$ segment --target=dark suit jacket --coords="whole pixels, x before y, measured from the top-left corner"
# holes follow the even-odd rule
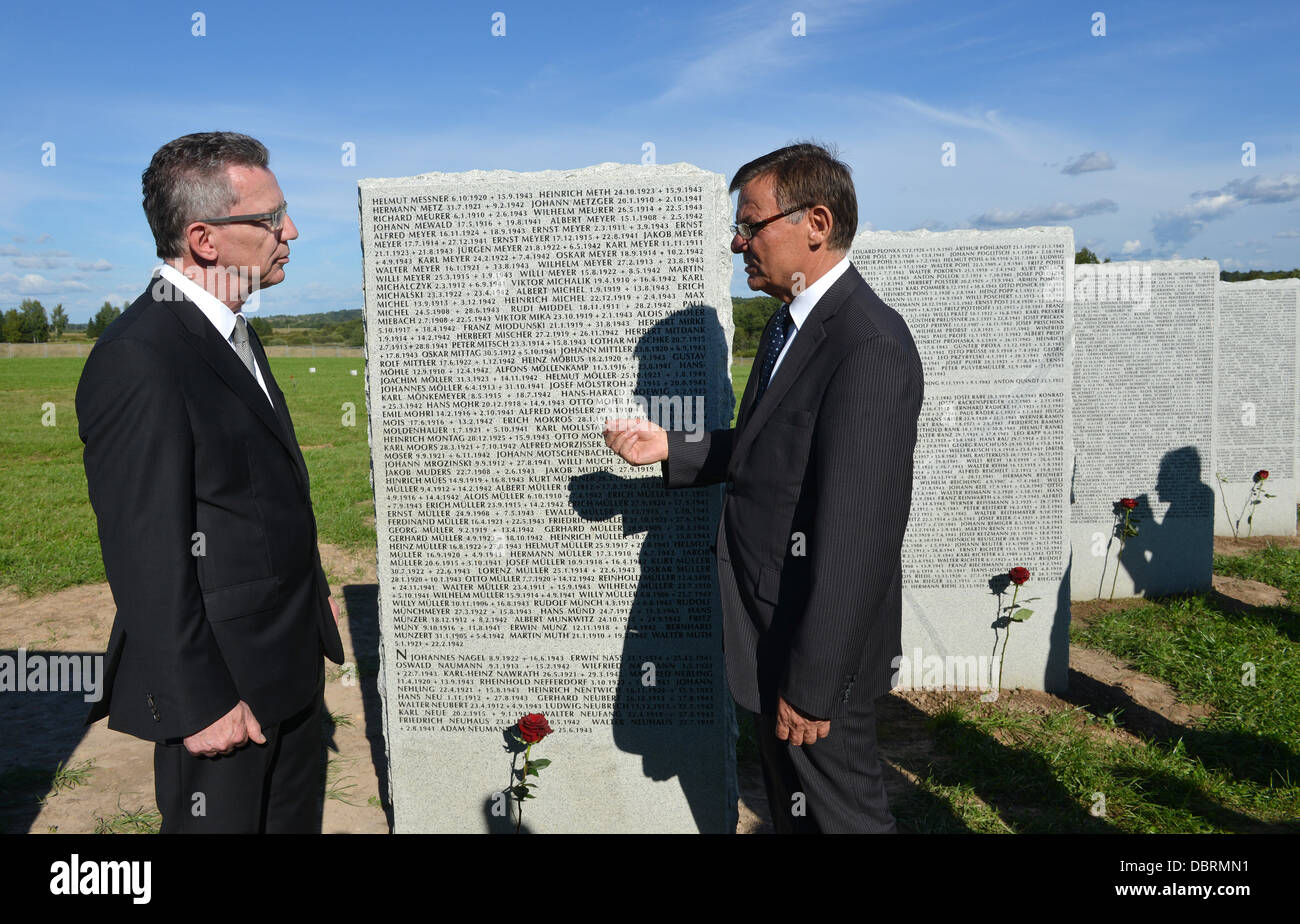
[[[774,714],[778,695],[808,716],[833,720],[853,697],[869,701],[889,690],[893,658],[901,652],[901,547],[910,507],[913,455],[923,392],[923,370],[913,339],[902,317],[882,301],[851,266],[817,302],[755,408],[759,368],[750,375],[735,427],[691,443],[682,432],[669,432],[669,457],[662,467],[667,487],[684,487],[726,481],[727,489],[716,546],[728,676],[734,699],[752,712]]]
[[[96,514],[104,562],[117,610],[108,645],[104,697],[91,709],[87,724],[109,714],[109,727],[149,740],[179,739],[205,728],[244,700],[262,726],[273,724],[305,708],[315,694],[323,653],[336,663],[343,660],[341,640],[328,603],[329,590],[320,563],[307,471],[285,403],[255,332],[248,328],[254,354],[275,405],[274,410],[251,374],[197,306],[156,276],[148,290],[101,334],[86,363],[77,389],[76,404],[90,499]]]

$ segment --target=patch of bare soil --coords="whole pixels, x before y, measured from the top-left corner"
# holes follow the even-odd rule
[[[85,730],[83,723],[89,705],[79,693],[11,692],[0,696],[0,790],[0,832],[87,833],[125,813],[156,811],[153,789],[153,744],[108,729],[104,720]],[[336,721],[327,736],[327,788],[322,827],[323,833],[385,833],[391,829],[380,796],[383,748],[369,637],[361,639],[365,650],[360,669],[348,608],[349,599],[362,606],[373,594],[375,567],[373,554],[355,554],[323,543],[319,546],[334,598],[341,604],[340,628],[347,661],[343,670],[327,662],[326,708]],[[28,599],[10,590],[0,590],[0,650],[99,655],[105,650],[115,608],[107,583],[72,588]],[[83,783],[53,792],[47,790],[48,780],[60,763],[66,768],[87,768]]]
[[[1175,726],[1191,729],[1199,727],[1201,718],[1212,714],[1213,710],[1208,705],[1182,703],[1171,688],[1162,682],[1137,671],[1121,659],[1107,652],[1070,645],[1070,699],[1076,702],[1086,702],[1094,713],[1103,714],[1116,707],[1123,710],[1121,720],[1127,729],[1158,737],[1169,737]]]
[[[1236,538],[1229,536],[1215,536],[1213,550],[1215,554],[1230,556],[1238,556],[1269,547],[1290,548],[1300,548],[1300,536],[1256,536]]]
[[[1214,574],[1213,579],[1213,589],[1217,592],[1218,602],[1233,610],[1254,607],[1285,606],[1288,602],[1287,594],[1283,590],[1261,582],[1238,577]]]

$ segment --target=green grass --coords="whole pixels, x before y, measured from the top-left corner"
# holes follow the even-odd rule
[[[893,808],[901,824],[913,831],[1190,833],[1280,831],[1300,833],[1300,655],[1296,645],[1300,608],[1223,606],[1216,594],[1180,595],[1136,603],[1131,609],[1094,616],[1088,626],[1072,625],[1071,642],[1112,652],[1172,688],[1182,703],[1208,703],[1214,710],[1194,727],[1173,726],[1161,737],[1120,738],[1109,731],[1126,723],[1121,709],[1096,716],[1079,707],[1042,716],[967,700],[956,701],[929,720],[936,747],[928,766],[906,768],[918,775],[918,787]],[[1300,568],[1300,550],[1265,549],[1239,558],[1215,558],[1216,569],[1283,587],[1295,586]]]
[[[1108,650],[1132,662],[1141,671],[1167,683],[1184,703],[1209,703],[1215,713],[1183,737],[1190,755],[1208,765],[1223,768],[1237,777],[1288,790],[1283,796],[1300,819],[1300,652],[1295,639],[1300,624],[1294,607],[1259,607],[1233,613],[1219,608],[1210,594],[1173,596],[1098,618],[1090,627],[1073,629],[1071,638],[1078,644]]]
[[[307,447],[302,451],[309,471],[313,504],[321,540],[353,550],[375,547],[374,525],[366,518],[373,518],[373,500],[369,478],[370,462],[364,388],[364,361],[359,358],[317,358],[280,358],[271,360],[272,370],[286,397],[300,446]],[[345,421],[345,402],[354,406],[354,416]],[[350,376],[350,369],[357,369],[358,376]],[[308,371],[311,366],[318,370],[313,374]]]
[[[349,805],[359,805],[360,803],[352,801],[358,794],[354,791],[358,788],[356,782],[344,782],[355,778],[349,775],[344,775],[340,758],[331,758],[327,761],[326,770],[326,781],[325,798],[339,801]]]
[[[973,831],[980,833],[1219,833],[1288,830],[1300,833],[1300,789],[1267,784],[1206,760],[1188,734],[1172,742],[1124,741],[1103,732],[1116,721],[1114,714],[1092,716],[1079,707],[1044,716],[983,708],[980,703],[963,701],[950,705],[931,719],[937,757],[921,776],[919,791],[894,808],[899,821],[910,829],[930,833]],[[945,811],[927,811],[930,800],[938,803]]]
[[[1214,573],[1259,581],[1284,590],[1292,602],[1300,603],[1300,549],[1271,546],[1246,555],[1236,556],[1214,555]]]
[[[94,767],[94,759],[88,759],[73,767],[66,767],[62,761],[57,766],[50,783],[53,794],[82,785],[87,784]]]
[[[737,358],[732,365],[732,374],[733,390],[735,397],[735,411],[738,412],[740,403],[752,369],[753,358]]]
[[[123,810],[119,801],[117,814],[106,818],[101,816],[96,819],[94,834],[157,834],[161,826],[161,814],[154,810],[146,810],[142,807],[132,811]]]
[[[0,360],[0,476],[5,487],[0,496],[0,585],[16,585],[22,593],[31,594],[105,580],[92,508],[89,504],[73,398],[84,359],[35,357]],[[53,403],[53,426],[43,425],[46,403]]]

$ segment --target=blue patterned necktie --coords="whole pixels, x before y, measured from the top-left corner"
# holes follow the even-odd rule
[[[783,304],[778,311],[774,319],[771,337],[764,352],[754,404],[756,405],[761,399],[767,388],[778,358],[785,344],[791,319],[788,304]]]

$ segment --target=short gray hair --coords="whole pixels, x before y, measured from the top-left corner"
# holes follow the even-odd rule
[[[769,153],[745,164],[736,173],[730,185],[730,192],[736,192],[754,180],[766,176],[772,176],[774,196],[779,209],[785,211],[806,203],[825,205],[833,216],[833,227],[826,246],[834,252],[847,252],[851,248],[857,228],[858,213],[855,189],[848,166],[837,158],[837,153],[832,147],[811,141],[796,143]],[[802,216],[797,212],[786,220],[797,223]]]
[[[269,154],[264,144],[249,136],[234,132],[206,132],[186,135],[167,143],[156,152],[142,175],[143,207],[155,240],[158,258],[175,259],[186,255],[185,229],[190,223],[205,218],[224,217],[239,199],[227,173],[229,165],[266,168],[269,162]]]

